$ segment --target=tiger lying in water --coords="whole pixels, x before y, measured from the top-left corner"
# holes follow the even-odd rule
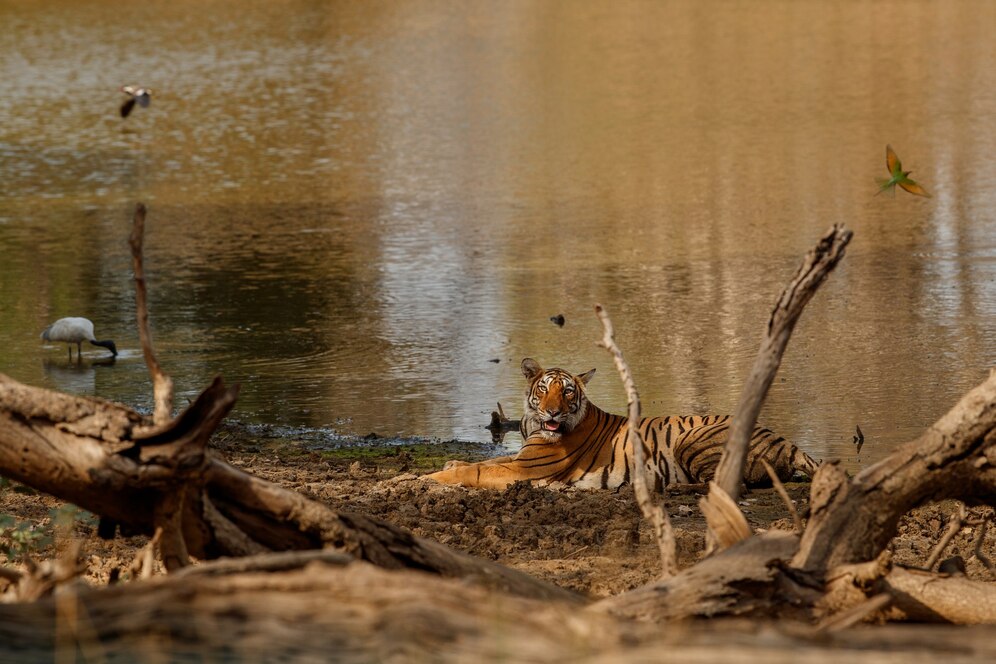
[[[427,475],[428,479],[471,487],[504,488],[516,481],[527,480],[542,484],[558,482],[583,488],[616,488],[629,482],[632,456],[627,417],[603,412],[586,398],[585,389],[595,369],[577,376],[557,368],[544,371],[534,359],[527,358],[522,361],[521,369],[529,382],[520,429],[525,441],[518,454],[475,463],[449,461],[443,470]],[[731,416],[668,416],[642,419],[640,425],[645,444],[648,467],[654,470],[656,492],[673,483],[706,483],[713,477],[729,433]],[[755,427],[751,440],[743,479],[749,487],[771,482],[760,459],[768,460],[781,481],[788,481],[796,470],[811,477],[819,464],[814,459],[783,438],[763,427]]]

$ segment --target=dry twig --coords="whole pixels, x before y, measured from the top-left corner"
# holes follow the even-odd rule
[[[795,534],[801,534],[803,530],[802,521],[783,484],[774,469],[767,460],[762,458],[761,461],[764,466],[767,473],[772,481],[773,486],[783,501],[793,520]]]
[[[984,518],[981,523],[973,548],[973,556],[977,559],[987,568],[985,569],[992,571],[994,567],[993,562],[983,553],[982,548],[985,538],[990,520],[990,518]]]
[[[958,533],[965,524],[967,514],[965,506],[962,502],[958,508],[957,513],[953,514],[946,530],[924,565],[924,569],[928,570],[932,570],[939,560],[943,552],[957,533]]]
[[[880,593],[863,602],[829,617],[816,626],[815,633],[834,633],[848,628],[864,620],[870,615],[887,607],[893,602],[893,597],[888,593]]]
[[[669,518],[663,503],[654,504],[647,483],[646,474],[647,470],[646,453],[644,442],[639,430],[640,416],[640,406],[639,397],[629,368],[623,357],[622,352],[615,341],[613,327],[607,311],[600,305],[596,304],[595,311],[603,326],[604,334],[600,345],[611,353],[627,394],[628,406],[628,434],[633,452],[633,484],[638,505],[644,517],[652,524],[661,557],[663,578],[669,578],[677,574],[677,562],[676,545]]]

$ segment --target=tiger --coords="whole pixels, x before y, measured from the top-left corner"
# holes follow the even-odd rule
[[[601,410],[587,398],[586,387],[595,373],[594,369],[578,375],[556,368],[545,370],[533,358],[524,358],[520,368],[528,382],[520,428],[524,443],[517,454],[499,457],[476,463],[449,460],[443,470],[426,475],[428,479],[443,483],[484,488],[503,489],[518,481],[528,481],[539,485],[562,484],[580,488],[617,489],[631,481],[633,452],[628,433],[628,418]],[[666,486],[674,484],[705,484],[713,478],[729,434],[731,415],[688,415],[642,418],[638,427],[644,443],[646,465],[653,478],[653,490],[659,493]],[[750,442],[743,479],[748,487],[770,485],[770,479],[761,460],[766,460],[773,468],[780,481],[788,481],[797,471],[811,478],[819,463],[795,445],[765,427],[754,428]]]

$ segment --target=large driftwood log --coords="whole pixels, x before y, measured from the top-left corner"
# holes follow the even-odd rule
[[[954,661],[992,661],[996,656],[996,627],[959,628],[886,626],[882,628],[822,633],[790,621],[763,623],[727,620],[677,623],[664,628],[558,602],[541,601],[507,595],[477,586],[411,571],[387,571],[364,563],[328,558],[298,568],[288,567],[282,555],[253,558],[249,570],[239,570],[226,561],[190,567],[177,574],[124,585],[99,588],[67,587],[57,596],[26,604],[0,605],[0,660],[28,663],[83,659],[87,661],[336,662],[619,662],[657,662],[663,658],[689,662],[728,661],[763,664],[810,662],[932,662],[942,653]]]
[[[151,534],[157,526],[174,532],[176,540],[163,554],[203,559],[275,551],[332,548],[383,567],[420,569],[446,576],[468,578],[518,594],[577,602],[576,595],[511,569],[455,551],[386,522],[366,516],[337,511],[289,490],[243,472],[207,454],[207,440],[235,401],[237,391],[216,380],[184,413],[160,427],[122,405],[29,387],[0,375],[0,474],[66,500],[134,532]],[[166,565],[174,570],[183,564]]]
[[[819,598],[823,593],[793,584],[775,583],[784,580],[779,565],[794,553],[798,545],[798,538],[793,534],[776,531],[741,541],[671,578],[656,582],[617,596],[602,600],[593,605],[594,610],[643,621],[659,622],[701,617],[740,615],[775,617],[792,614],[797,618],[808,618],[806,607]]]

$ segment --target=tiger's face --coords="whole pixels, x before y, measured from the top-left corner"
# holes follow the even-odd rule
[[[525,358],[521,365],[522,371],[529,383],[525,395],[522,431],[526,438],[539,432],[548,441],[555,442],[575,428],[584,418],[588,403],[585,393],[585,387],[593,375],[595,370],[576,376],[566,371],[556,368],[545,370],[532,358]]]

